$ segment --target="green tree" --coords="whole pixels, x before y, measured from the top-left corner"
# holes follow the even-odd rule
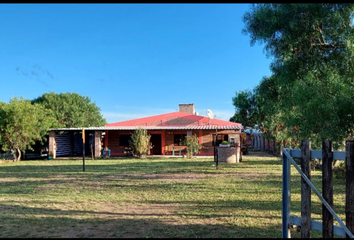
[[[254,90],[258,112],[256,115],[256,120],[262,132],[264,137],[268,139],[274,139],[283,146],[290,147],[295,147],[299,141],[295,134],[296,132],[295,128],[291,127],[292,128],[287,127],[284,123],[282,116],[284,113],[281,108],[281,103],[280,98],[281,90],[276,83],[276,79],[275,75],[268,77],[264,77],[258,86]]]
[[[139,128],[135,130],[131,137],[131,140],[129,140],[129,143],[132,148],[133,148],[133,152],[139,156],[141,158],[147,157],[146,156],[149,150],[153,147],[150,143],[151,135],[148,134],[146,129],[140,128]]]
[[[276,112],[265,115],[268,119],[276,113],[278,123],[283,123],[288,132],[293,138],[310,139],[313,146],[320,145],[321,141],[327,139],[334,141],[339,145],[344,138],[351,138],[354,134],[354,46],[354,30],[352,24],[354,9],[354,3],[342,4],[326,3],[320,4],[254,4],[249,11],[245,13],[243,20],[245,24],[243,33],[251,35],[251,46],[257,42],[265,45],[266,56],[272,56],[273,60],[271,67],[273,73],[272,80],[277,90],[277,97]]]
[[[240,123],[244,126],[252,126],[256,123],[255,120],[255,115],[257,112],[257,108],[255,100],[255,96],[249,89],[245,89],[247,90],[237,92],[235,97],[232,98],[233,104],[235,107],[235,114],[230,119],[231,122],[236,122]]]
[[[13,97],[8,104],[4,103],[0,103],[0,142],[3,150],[11,150],[14,157],[14,161],[21,161],[21,151],[28,149],[33,150],[32,145],[37,141],[42,141],[44,137],[48,135],[49,128],[52,127],[54,120],[49,112],[44,109],[44,107],[38,104],[33,104],[28,100],[21,98]]]
[[[193,154],[197,154],[202,147],[200,143],[199,142],[198,137],[195,135],[191,135],[193,136],[186,136],[185,142],[187,149],[187,158],[189,158],[189,159],[193,157]]]
[[[106,124],[106,120],[105,120],[100,112],[100,108],[96,104],[91,102],[90,98],[82,96],[76,93],[63,93],[57,94],[53,92],[49,92],[51,93],[46,93],[36,99],[32,100],[32,103],[38,103],[42,105],[47,109],[51,111],[56,120],[56,123],[54,127],[61,127],[65,128],[76,127],[82,127],[103,126]]]

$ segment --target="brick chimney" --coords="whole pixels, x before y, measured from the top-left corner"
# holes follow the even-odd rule
[[[179,104],[179,111],[182,112],[188,113],[190,114],[194,114],[195,112],[194,103],[190,104]]]

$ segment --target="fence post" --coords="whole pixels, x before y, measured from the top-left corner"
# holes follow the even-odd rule
[[[302,177],[301,180],[301,238],[310,238],[311,234],[311,189],[310,187]],[[311,179],[311,170],[310,166],[311,154],[310,149],[311,151],[311,144],[309,140],[302,140],[301,143],[301,168],[303,172],[307,177],[310,181]]]
[[[346,194],[346,204],[345,208],[346,218],[346,225],[349,230],[353,233],[354,231],[354,142],[353,140],[349,141],[350,140],[346,141]],[[347,234],[347,238],[349,237]]]
[[[284,141],[282,140],[280,140],[279,145],[279,153],[281,157],[283,154],[283,150],[284,146],[282,145],[284,145]]]
[[[333,148],[332,141],[323,141],[322,144],[322,195],[324,199],[332,209],[333,207]],[[322,206],[322,232],[323,238],[334,238],[333,225],[333,215],[329,211],[323,203]]]
[[[291,174],[290,170],[291,170],[289,161],[286,156],[287,155],[283,154],[282,161],[283,172],[282,181],[282,191],[283,189],[282,196],[282,238],[290,238],[290,225],[289,227],[290,219],[290,190],[290,178]],[[287,152],[287,149],[282,150]]]

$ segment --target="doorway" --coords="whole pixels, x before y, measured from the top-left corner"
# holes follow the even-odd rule
[[[153,148],[151,150],[152,155],[160,155],[162,154],[161,147],[161,134],[151,134],[151,138],[150,141],[153,146]]]

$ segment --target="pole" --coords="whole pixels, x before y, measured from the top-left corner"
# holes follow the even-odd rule
[[[283,153],[282,170],[282,220],[282,238],[291,238],[291,234],[289,225],[290,219],[290,197],[291,199],[290,191],[291,185],[290,187],[290,182],[291,170],[289,161],[286,155],[286,154]],[[287,149],[283,149],[283,151],[287,151]]]
[[[216,145],[217,141],[217,129],[218,125],[216,125],[216,135],[215,139],[214,150],[216,147],[217,152],[216,150],[216,169],[218,169],[218,150],[215,145]]]
[[[93,161],[94,159],[93,146],[91,143],[91,157]]]
[[[83,171],[85,171],[85,130],[86,129],[82,128],[82,135],[83,149]]]

